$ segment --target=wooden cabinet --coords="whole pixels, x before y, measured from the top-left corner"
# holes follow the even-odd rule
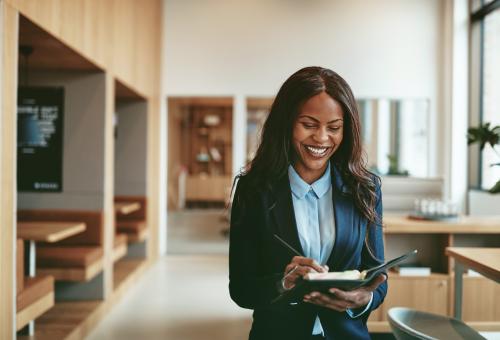
[[[453,301],[454,285],[454,261],[445,255],[445,247],[450,246],[469,246],[500,247],[500,218],[481,218],[465,217],[456,221],[446,222],[435,222],[413,221],[401,216],[386,214],[384,218],[384,239],[386,259],[392,258],[413,249],[419,249],[416,260],[423,266],[430,267],[432,273],[428,276],[401,276],[393,272],[389,273],[388,286],[388,293],[383,304],[369,317],[368,326],[371,332],[391,332],[387,319],[387,311],[393,307],[407,307],[438,314],[452,316],[454,309]],[[483,277],[472,277],[466,274],[464,278],[463,293],[463,320],[479,331],[500,331],[500,285]]]
[[[388,282],[389,289],[385,301],[381,307],[382,313],[382,320],[387,320],[387,311],[393,307],[409,307],[428,312],[445,315],[449,315],[449,284],[450,280],[448,275],[444,274],[432,274],[426,277],[417,277],[401,276],[391,273]]]
[[[196,175],[186,177],[186,200],[189,201],[218,202],[226,202],[229,197],[232,183],[231,176],[205,176]]]
[[[464,275],[463,287],[462,316],[464,321],[495,321],[500,324],[500,285],[493,281],[483,277],[471,277],[467,275]]]

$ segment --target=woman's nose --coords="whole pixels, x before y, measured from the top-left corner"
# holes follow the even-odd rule
[[[325,128],[320,127],[320,128],[316,130],[315,135],[315,139],[319,142],[329,141],[328,140],[328,136],[327,129]]]

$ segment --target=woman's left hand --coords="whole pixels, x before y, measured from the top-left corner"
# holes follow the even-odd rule
[[[384,274],[380,274],[371,284],[351,291],[345,291],[335,288],[331,288],[329,291],[330,294],[325,294],[318,292],[312,292],[304,296],[304,302],[310,303],[335,310],[340,312],[344,312],[348,309],[354,309],[366,306],[369,302],[371,297],[371,293],[382,283],[386,280],[386,276]]]

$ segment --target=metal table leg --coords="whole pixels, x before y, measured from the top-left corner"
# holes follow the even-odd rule
[[[455,305],[454,303],[454,317],[457,319],[461,320],[462,318],[462,305],[463,283],[463,279],[464,267],[457,261],[455,261],[455,276],[454,281],[455,285],[454,298]]]
[[[35,241],[31,240],[27,240],[29,241],[25,241],[25,275],[29,277],[35,277],[36,265],[36,254]],[[30,336],[34,335],[35,330],[35,326],[34,321],[30,321],[20,332],[21,334]]]

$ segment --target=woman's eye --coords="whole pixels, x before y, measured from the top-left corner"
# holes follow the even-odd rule
[[[314,128],[314,124],[306,123],[302,123],[303,126],[307,129]]]
[[[340,130],[341,127],[330,127],[330,129],[329,127],[330,131],[336,131]]]

